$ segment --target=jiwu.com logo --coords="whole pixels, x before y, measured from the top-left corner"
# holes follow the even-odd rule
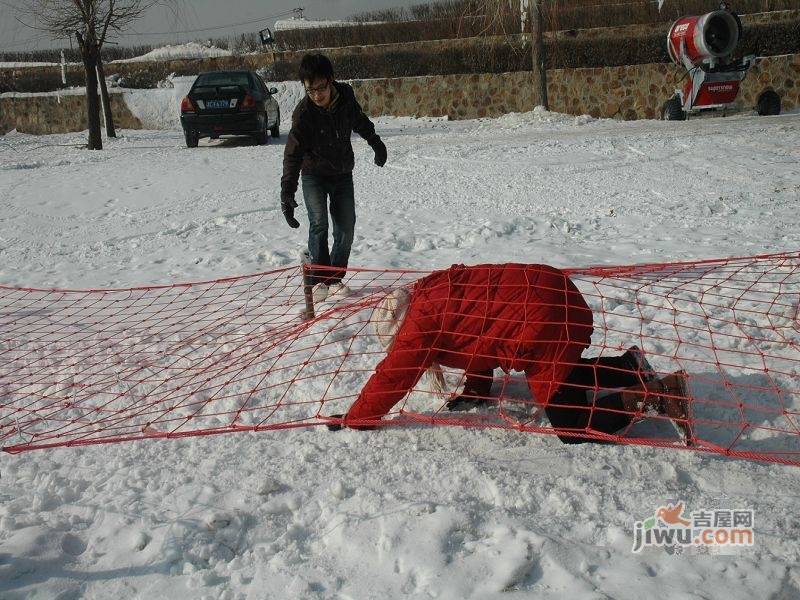
[[[731,548],[752,547],[754,543],[754,511],[750,509],[702,509],[685,515],[683,500],[676,503],[658,507],[652,516],[634,523],[632,552],[637,553],[648,547],[682,548],[687,549],[691,548],[718,551]]]

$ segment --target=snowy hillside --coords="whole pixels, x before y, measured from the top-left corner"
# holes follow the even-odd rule
[[[180,104],[182,99],[188,92],[196,77],[192,76],[174,76],[164,82],[164,87],[157,89],[126,89],[123,94],[126,104],[133,114],[138,118],[145,128],[152,129],[181,129],[180,118]],[[274,87],[279,90],[275,97],[278,102],[285,127],[290,121],[291,115],[297,103],[304,95],[303,86],[298,82],[266,82],[269,88]]]
[[[175,45],[168,45],[158,48],[152,50],[143,55],[128,59],[122,59],[111,61],[114,63],[124,63],[177,60],[182,59],[195,59],[228,56],[232,55],[231,51],[211,46],[203,45],[197,42],[187,42],[187,43]]]
[[[357,24],[351,21],[323,20],[322,21],[306,19],[306,18],[293,17],[289,19],[278,20],[275,22],[274,31],[286,31],[298,29],[303,29],[324,28],[342,26],[352,26]],[[368,25],[380,23],[378,22],[366,22],[358,24]]]
[[[61,449],[0,456],[0,596],[4,598],[313,598],[444,598],[786,599],[800,596],[799,469],[673,450],[592,445],[566,446],[553,437],[502,431],[411,427],[374,432],[302,430]],[[374,167],[369,146],[355,138],[357,225],[351,265],[427,269],[462,263],[521,261],[576,266],[738,256],[800,249],[800,113],[771,118],[748,116],[680,122],[620,122],[538,112],[456,123],[440,119],[380,118],[375,123],[390,152],[385,169]],[[279,209],[281,163],[288,117],[302,90],[292,83],[281,89],[282,137],[263,147],[238,140],[202,141],[198,149],[186,149],[170,105],[186,93],[179,79],[172,88],[128,96],[129,107],[157,131],[125,131],[101,152],[82,151],[86,133],[40,137],[11,133],[0,139],[0,283],[18,286],[90,288],[203,280],[294,264],[308,232],[304,206],[299,207],[300,230],[287,227]],[[755,511],[755,546],[727,554],[676,554],[654,548],[633,554],[633,523],[652,515],[658,506],[678,499],[691,510],[737,507]]]

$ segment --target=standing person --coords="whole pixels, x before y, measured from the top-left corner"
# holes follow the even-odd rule
[[[691,444],[692,433],[689,424],[686,376],[681,370],[658,378],[635,345],[621,356],[586,359],[581,356],[589,346],[593,327],[593,314],[579,290],[564,272],[545,265],[499,264],[470,266],[456,265],[447,270],[435,272],[416,282],[411,289],[400,289],[385,298],[373,313],[376,335],[388,351],[343,419],[343,425],[369,429],[369,422],[384,417],[416,384],[426,371],[434,376],[440,365],[465,370],[466,378],[462,394],[448,402],[448,410],[460,410],[488,400],[494,369],[524,371],[535,403],[543,407],[559,438],[567,444],[590,440],[582,435],[589,432],[613,434],[628,427],[650,410],[670,418]]]
[[[304,56],[300,64],[299,77],[307,94],[298,104],[292,116],[292,125],[285,148],[281,184],[281,209],[290,227],[297,228],[301,225],[294,217],[295,195],[301,174],[303,194],[309,218],[309,250],[313,264],[341,269],[320,269],[312,274],[314,302],[323,301],[329,294],[347,292],[341,282],[347,267],[353,239],[356,220],[353,181],[354,156],[350,135],[354,131],[364,138],[374,151],[374,163],[381,168],[387,161],[387,149],[357,101],[351,86],[335,81],[332,64],[323,54],[309,54]],[[330,251],[328,244],[328,210],[333,228],[333,245]]]

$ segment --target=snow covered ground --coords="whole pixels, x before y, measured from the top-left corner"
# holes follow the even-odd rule
[[[306,430],[135,443],[0,456],[0,596],[4,598],[454,598],[792,598],[800,596],[799,469],[644,447],[564,446],[555,438],[501,431],[411,428],[373,432]],[[351,265],[437,269],[457,262],[516,261],[575,266],[738,256],[800,248],[800,114],[763,119],[747,115],[685,122],[620,122],[539,112],[457,123],[439,119],[379,118],[375,123],[389,150],[388,166],[378,170],[364,141],[354,139],[358,220]],[[181,132],[174,130],[125,132],[99,153],[78,149],[86,134],[37,137],[13,133],[0,138],[0,282],[6,285],[83,288],[199,280],[266,270],[294,263],[307,231],[304,208],[299,208],[300,231],[286,227],[277,204],[284,137],[261,148],[239,140],[203,141],[197,150],[184,149]],[[655,549],[633,555],[633,525],[666,502],[681,499],[689,509],[735,507],[755,510],[755,547],[728,555],[678,555]],[[142,97],[132,106],[152,109],[155,122],[171,112]],[[296,95],[288,88],[281,103],[285,123]]]

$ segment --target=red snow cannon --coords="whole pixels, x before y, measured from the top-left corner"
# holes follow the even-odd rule
[[[666,120],[684,120],[691,114],[730,108],[737,99],[741,83],[750,67],[755,61],[755,56],[748,56],[740,61],[734,61],[733,56],[742,36],[742,26],[739,17],[723,3],[719,9],[703,15],[682,17],[671,25],[667,38],[668,51],[672,62],[686,69],[688,75],[682,89],[677,89],[674,96],[662,106],[662,118]],[[780,114],[780,99],[774,91],[768,90],[758,98],[758,114]]]
[[[691,16],[680,18],[671,26],[667,39],[669,56],[678,65],[684,64],[684,58],[693,66],[701,65],[704,61],[724,59],[732,55],[738,44],[741,34],[741,24],[737,17],[727,10],[717,10],[701,16]]]

